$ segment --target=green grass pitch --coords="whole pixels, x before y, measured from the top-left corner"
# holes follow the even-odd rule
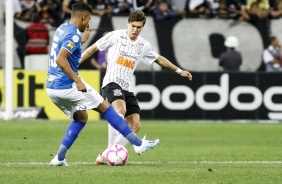
[[[203,122],[197,121],[142,121],[142,128],[138,134],[141,138],[146,132],[149,139],[159,138],[161,142],[158,147],[139,156],[135,154],[132,146],[128,145],[129,161],[125,166],[102,166],[94,164],[97,155],[106,148],[107,140],[107,123],[103,121],[90,121],[86,126],[68,153],[66,158],[71,167],[52,167],[48,165],[58,148],[65,130],[68,125],[69,121],[51,121],[41,120],[19,121],[0,121],[0,184],[7,184],[12,183],[41,184],[50,183],[54,184],[61,183],[73,184],[78,183],[84,184],[88,183],[139,184],[176,184],[181,183],[185,184],[212,183],[235,184],[282,183],[282,124],[262,123]]]

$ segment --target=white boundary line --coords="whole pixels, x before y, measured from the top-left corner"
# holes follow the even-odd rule
[[[145,165],[164,164],[205,164],[282,164],[282,161],[182,161],[164,162],[135,162],[129,161],[128,164],[140,165],[144,164]],[[4,163],[0,163],[0,166],[22,165],[49,165],[49,163],[39,162],[22,162],[16,163],[10,162],[6,162]],[[95,162],[71,162],[68,164],[75,165],[95,165]]]

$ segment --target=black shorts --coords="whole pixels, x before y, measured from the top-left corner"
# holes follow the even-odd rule
[[[106,86],[102,88],[102,95],[104,99],[110,103],[111,103],[117,99],[121,99],[125,101],[127,110],[126,112],[125,117],[127,116],[135,113],[140,114],[140,109],[137,98],[136,97],[134,94],[134,93],[123,90],[122,89],[117,83],[112,82],[112,83],[107,84]]]

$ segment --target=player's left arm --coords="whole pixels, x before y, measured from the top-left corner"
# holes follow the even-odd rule
[[[161,66],[169,69],[176,72],[177,73],[183,77],[187,77],[190,80],[192,80],[192,74],[189,72],[181,69],[175,65],[170,62],[169,60],[164,57],[159,55],[155,62]]]

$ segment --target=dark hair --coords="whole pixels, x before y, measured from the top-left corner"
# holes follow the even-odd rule
[[[31,18],[31,22],[35,23],[39,23],[41,19],[39,14],[37,13],[32,13]]]
[[[146,21],[145,13],[144,12],[140,10],[136,10],[136,11],[131,12],[128,18],[128,22],[138,21],[142,21],[143,22],[143,26],[145,25]]]
[[[72,5],[72,9],[73,13],[80,11],[86,11],[90,13],[92,13],[92,9],[89,5],[82,1],[79,1],[77,2]]]

